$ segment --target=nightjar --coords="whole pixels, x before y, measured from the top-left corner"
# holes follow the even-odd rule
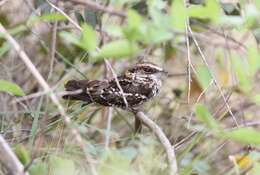
[[[85,102],[88,104],[92,103],[96,103],[105,106],[112,106],[119,107],[125,109],[129,108],[132,109],[138,106],[147,101],[158,94],[159,90],[161,86],[161,76],[166,73],[162,68],[152,63],[148,62],[141,62],[143,63],[138,63],[132,67],[128,68],[123,74],[115,78],[108,80],[69,80],[65,86],[66,91],[75,91],[81,89],[82,91],[81,93],[68,95],[63,96],[64,99],[76,100],[80,100]]]

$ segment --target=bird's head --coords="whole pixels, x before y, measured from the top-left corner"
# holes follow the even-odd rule
[[[133,76],[137,77],[135,76],[144,77],[142,78],[148,77],[161,78],[161,76],[167,74],[167,72],[157,65],[149,62],[140,62],[142,63],[138,63],[134,66],[128,69],[127,68],[126,75],[131,76],[135,75]]]

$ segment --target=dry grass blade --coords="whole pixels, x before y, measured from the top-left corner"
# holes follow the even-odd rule
[[[232,117],[232,118],[234,121],[237,127],[239,126],[238,122],[237,122],[236,118],[233,113],[229,104],[228,103],[228,102],[224,94],[215,77],[210,69],[205,56],[200,47],[194,35],[193,36],[193,32],[190,26],[189,25],[188,29],[194,42],[194,43],[198,50],[203,62],[208,69],[213,80],[213,81],[217,88],[220,93],[221,97],[222,97],[225,104],[228,110],[228,111]]]
[[[110,70],[112,72],[113,78],[114,78],[119,89],[121,94],[126,107],[127,109],[128,107],[128,103],[125,96],[122,88],[117,78],[117,76],[109,62],[105,59],[105,62],[107,66]]]

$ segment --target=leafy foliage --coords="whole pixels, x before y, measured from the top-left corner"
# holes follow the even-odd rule
[[[0,92],[5,92],[9,93],[13,95],[19,96],[23,96],[26,94],[23,91],[19,86],[14,83],[4,80],[0,80]]]

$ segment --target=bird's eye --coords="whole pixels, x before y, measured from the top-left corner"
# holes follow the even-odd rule
[[[149,68],[144,68],[143,70],[148,73],[151,72]]]
[[[154,73],[155,72],[154,69],[148,68],[149,67],[145,67],[143,68],[144,72],[149,73]]]
[[[128,70],[128,71],[132,73],[136,72],[136,68],[132,68]]]

